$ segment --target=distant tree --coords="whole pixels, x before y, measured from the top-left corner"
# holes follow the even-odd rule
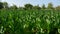
[[[42,8],[42,9],[46,9],[45,5],[43,3]]]
[[[33,5],[29,4],[25,4],[24,7],[25,5],[25,9],[32,9]]]
[[[25,7],[20,7],[17,9],[19,9],[23,10],[24,8]]]
[[[38,4],[37,6],[33,6],[33,9],[36,9],[40,10],[41,8],[41,6],[40,8]]]
[[[59,10],[60,10],[60,6],[58,6],[54,9]]]
[[[0,3],[0,9],[4,8],[3,7],[3,3],[1,1]]]
[[[10,6],[10,9],[17,9],[17,6],[13,4],[13,6]]]
[[[50,9],[53,9],[53,4],[52,3],[48,3],[48,7],[46,8]]]
[[[7,2],[3,2],[3,6],[4,8],[8,8],[8,3]]]

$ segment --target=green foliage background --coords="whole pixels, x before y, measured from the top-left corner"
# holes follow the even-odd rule
[[[0,10],[0,34],[48,34],[52,33],[53,34],[58,34],[60,31],[60,11],[56,10]],[[55,30],[54,31],[54,29],[55,29]],[[57,29],[57,30],[56,31],[56,29]],[[51,31],[52,31],[52,32],[51,33]],[[54,32],[55,32],[56,33],[54,33]]]

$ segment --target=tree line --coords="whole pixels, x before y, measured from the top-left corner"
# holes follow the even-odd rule
[[[15,5],[9,7],[8,3],[6,2],[0,2],[0,9],[23,9],[28,10],[26,9],[31,9],[35,10],[36,8],[36,10],[45,9],[51,9],[60,10],[60,6],[55,7],[54,8],[52,3],[48,3],[48,6],[46,8],[44,3],[41,8],[39,5],[34,6],[31,4],[25,4],[24,7],[18,7]]]

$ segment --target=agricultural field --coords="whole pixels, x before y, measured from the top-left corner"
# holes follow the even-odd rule
[[[0,10],[0,34],[60,34],[60,10]]]

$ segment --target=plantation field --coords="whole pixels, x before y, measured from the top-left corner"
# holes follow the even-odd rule
[[[0,10],[0,34],[59,34],[60,32],[60,11],[58,10]]]

